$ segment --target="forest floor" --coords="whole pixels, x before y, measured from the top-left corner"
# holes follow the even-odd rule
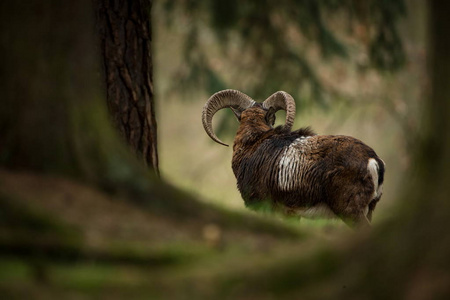
[[[29,173],[0,170],[0,293],[11,299],[25,299],[33,295],[32,299],[125,299],[186,299],[210,297],[233,298],[234,291],[239,291],[238,295],[252,296],[253,291],[244,292],[243,280],[275,265],[288,264],[291,258],[317,250],[323,244],[339,245],[338,240],[350,233],[341,226],[309,226],[307,234],[291,221],[285,221],[272,216],[260,216],[251,212],[245,213],[228,211],[208,204],[195,202],[188,196],[184,200],[192,205],[193,210],[202,207],[203,214],[168,215],[132,201],[124,195],[113,195],[81,183],[66,179]],[[275,294],[265,293],[263,298],[276,298]]]

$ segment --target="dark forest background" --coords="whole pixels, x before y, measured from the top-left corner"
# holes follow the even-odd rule
[[[310,298],[375,299],[447,299],[450,293],[450,260],[448,183],[450,178],[449,111],[450,45],[447,36],[450,22],[446,14],[450,5],[442,1],[361,1],[339,0],[305,1],[162,1],[141,0],[113,1],[18,1],[0,3],[1,102],[0,107],[0,290],[3,299],[104,298],[182,299],[213,298],[250,299]],[[371,145],[387,163],[385,193],[375,213],[373,229],[353,232],[338,222],[291,220],[273,214],[262,215],[246,211],[236,190],[230,164],[232,152],[209,141],[200,124],[201,108],[211,93],[224,88],[236,88],[260,100],[277,90],[287,90],[297,100],[297,127],[311,125],[320,133],[354,135]],[[216,125],[218,134],[231,141],[235,125],[230,114],[223,113]]]

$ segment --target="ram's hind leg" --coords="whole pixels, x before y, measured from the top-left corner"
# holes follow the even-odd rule
[[[369,203],[367,217],[370,222],[372,221],[372,216],[373,212],[375,209],[376,205],[380,199],[380,197],[378,197],[374,199]]]
[[[352,215],[347,217],[345,216],[341,217],[341,218],[349,227],[354,228],[363,228],[372,226],[367,216],[363,213],[359,213],[356,215]]]
[[[368,191],[358,191],[353,188],[349,188],[347,191],[339,195],[336,195],[329,205],[332,211],[340,218],[349,226],[353,228],[370,227],[369,213],[370,209],[370,204],[372,200],[372,192]]]

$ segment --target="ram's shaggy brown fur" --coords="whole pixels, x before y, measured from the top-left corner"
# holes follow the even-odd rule
[[[369,224],[374,209],[381,195],[375,192],[382,185],[384,174],[384,163],[376,154],[374,150],[359,140],[348,136],[317,135],[308,128],[292,131],[283,127],[272,128],[267,119],[268,112],[259,106],[254,106],[242,112],[239,128],[234,141],[232,167],[237,180],[237,185],[246,204],[251,207],[259,204],[264,201],[268,201],[276,208],[281,208],[283,212],[290,214],[297,214],[303,210],[325,204],[334,214],[342,219],[351,226]],[[368,169],[368,163],[370,159],[374,159],[378,165],[378,177],[376,182]],[[293,155],[288,159],[282,158],[288,154]],[[286,159],[286,165],[282,160]]]

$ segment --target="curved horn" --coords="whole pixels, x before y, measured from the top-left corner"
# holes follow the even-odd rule
[[[275,109],[275,111],[282,109],[286,111],[286,118],[285,127],[292,128],[294,121],[296,108],[294,99],[291,95],[283,91],[278,91],[273,94],[269,97],[263,102],[263,108],[268,109],[271,107]]]
[[[214,133],[212,127],[212,118],[216,112],[223,108],[232,108],[240,112],[254,105],[255,101],[251,98],[245,94],[239,91],[235,90],[227,89],[228,90],[223,90],[216,93],[211,96],[206,103],[203,108],[202,117],[203,126],[208,136],[216,142],[225,146],[229,146],[222,142]]]

